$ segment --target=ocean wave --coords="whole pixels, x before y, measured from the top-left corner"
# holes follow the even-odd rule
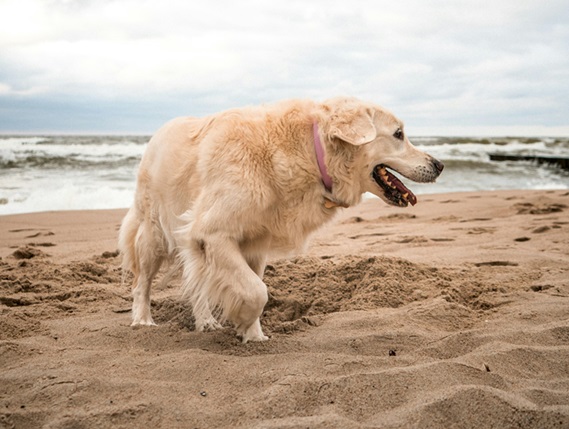
[[[451,145],[478,144],[476,145],[492,145],[505,146],[513,144],[529,145],[539,143],[543,143],[548,146],[562,146],[569,150],[569,138],[561,137],[504,137],[414,137],[410,140],[415,144],[430,145],[442,145],[446,144]]]
[[[10,137],[0,138],[0,168],[5,169],[30,168],[42,169],[65,168],[114,168],[129,167],[139,162],[144,151],[147,138],[141,137],[135,139],[122,137],[60,137]]]
[[[145,149],[148,136],[0,136],[0,214],[31,212],[36,211],[129,207],[133,199],[136,182],[136,171]],[[516,161],[496,162],[490,160],[490,153],[524,155],[569,156],[569,139],[541,138],[481,138],[419,137],[412,139],[416,146],[442,161],[445,165],[445,170],[435,184],[416,184],[403,179],[417,194],[468,191],[508,189],[569,189],[569,172],[553,166],[539,165],[530,161]]]
[[[36,145],[51,140],[51,137],[33,136],[24,136],[18,137],[4,136],[0,136],[0,147],[9,148],[17,147],[27,145]]]
[[[70,168],[109,167],[130,166],[141,159],[148,139],[146,136],[127,137],[123,136],[63,136],[45,137],[38,136],[34,137],[16,137],[0,138],[0,168],[50,168],[65,167]],[[454,160],[471,161],[475,163],[489,161],[489,153],[517,155],[566,156],[569,152],[569,139],[505,138],[462,138],[440,137],[420,137],[414,139],[415,145],[419,148],[444,161]]]
[[[496,143],[485,143],[483,144],[470,142],[458,143],[450,143],[446,142],[435,145],[428,145],[416,144],[417,148],[421,149],[442,160],[470,160],[472,161],[489,160],[489,155],[493,153],[499,154],[518,155],[545,156],[568,156],[569,152],[569,146],[564,144],[550,143],[544,141],[540,141],[531,143],[523,143],[516,140],[506,144]]]
[[[140,157],[132,156],[117,159],[101,158],[93,158],[89,159],[77,157],[72,155],[67,156],[26,155],[11,159],[4,159],[0,156],[0,169],[36,168],[41,169],[57,169],[61,168],[72,169],[83,169],[87,168],[98,169],[111,169],[136,166],[140,161]]]
[[[134,185],[120,187],[113,185],[102,185],[98,183],[91,185],[82,182],[72,183],[58,182],[51,186],[21,189],[4,197],[0,195],[0,214],[9,214],[33,212],[59,210],[103,209],[124,208],[131,206],[134,197]]]

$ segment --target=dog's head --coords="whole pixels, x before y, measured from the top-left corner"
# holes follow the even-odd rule
[[[414,205],[417,201],[415,196],[390,170],[395,171],[405,177],[416,182],[434,182],[444,168],[441,162],[414,147],[406,136],[403,123],[391,113],[379,106],[351,98],[339,98],[326,101],[324,105],[328,113],[324,131],[330,140],[330,144],[340,152],[351,153],[350,168],[350,175],[361,192],[371,192],[390,204],[404,207],[410,204]]]

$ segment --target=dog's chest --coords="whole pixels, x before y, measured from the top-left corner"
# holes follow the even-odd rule
[[[335,210],[325,208],[324,204],[317,201],[313,202],[301,201],[296,204],[288,205],[284,207],[280,207],[276,210],[272,211],[268,220],[268,227],[271,237],[271,250],[275,251],[292,252],[290,251],[300,250],[304,247],[309,235],[331,219],[334,215]]]

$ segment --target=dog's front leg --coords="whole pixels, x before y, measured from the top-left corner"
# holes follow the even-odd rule
[[[244,343],[251,341],[263,341],[269,339],[262,332],[259,318],[268,299],[268,295],[266,286],[256,273],[252,270],[242,253],[237,240],[222,233],[212,233],[193,240],[194,246],[200,251],[201,278],[196,282],[195,263],[193,269],[184,268],[184,288],[191,298],[194,305],[194,314],[201,314],[210,310],[208,308],[220,308],[224,319],[228,320],[234,324],[240,337]]]

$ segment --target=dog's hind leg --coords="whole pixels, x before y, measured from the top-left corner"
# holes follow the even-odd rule
[[[167,270],[163,277],[158,284],[158,288],[161,289],[168,287],[168,284],[178,275],[181,270],[182,264],[180,261],[173,257],[169,257],[167,261],[168,265]]]
[[[135,277],[135,281],[133,287],[132,326],[139,325],[155,325],[151,315],[150,298],[151,284],[163,261],[166,254],[164,242],[162,235],[158,227],[146,220],[140,226],[136,238],[135,244],[136,256],[138,259],[138,273]]]

